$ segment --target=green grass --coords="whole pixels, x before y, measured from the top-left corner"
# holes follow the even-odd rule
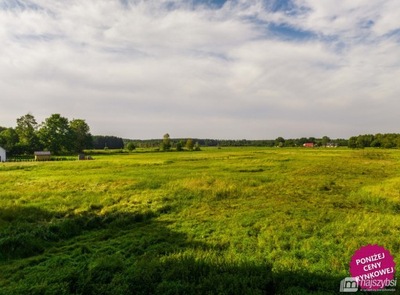
[[[94,161],[24,162],[0,164],[0,294],[338,294],[340,280],[349,275],[349,264],[352,254],[360,247],[367,244],[378,244],[390,250],[397,264],[400,250],[400,152],[395,150],[231,148],[217,149],[209,148],[199,152],[101,154],[94,155]]]

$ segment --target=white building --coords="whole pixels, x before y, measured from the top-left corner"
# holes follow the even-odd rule
[[[0,162],[5,162],[6,160],[6,150],[4,148],[0,147]]]

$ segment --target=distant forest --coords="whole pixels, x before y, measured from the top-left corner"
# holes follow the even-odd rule
[[[297,139],[286,139],[279,137],[275,139],[255,140],[248,140],[244,139],[236,140],[230,140],[210,139],[206,139],[192,138],[191,140],[197,143],[201,146],[206,147],[244,147],[248,146],[271,147],[294,147],[303,146],[304,143],[312,143],[316,146],[325,146],[330,143],[339,146],[347,146],[347,139],[331,139],[326,136],[322,138],[316,138],[312,137],[306,138],[305,137]],[[146,140],[134,139],[135,140],[128,139],[124,139],[125,144],[132,142],[136,147],[143,148],[156,148],[160,146],[160,139],[150,139]],[[171,143],[172,147],[179,145],[179,143],[186,142],[187,138],[175,138],[171,139]]]
[[[351,137],[348,141],[348,147],[353,148],[377,147],[382,148],[400,148],[400,134],[390,133],[386,134],[382,134],[378,134],[372,135],[371,134],[355,136]]]
[[[114,136],[109,136],[95,135],[97,136],[93,136],[93,143],[92,148],[95,149],[123,149],[125,145],[124,141],[122,138]]]
[[[136,148],[152,148],[166,151],[174,149],[178,151],[183,150],[198,150],[202,147],[244,147],[248,146],[271,147],[300,147],[307,143],[312,143],[316,147],[347,146],[351,148],[364,148],[368,147],[385,148],[400,148],[400,134],[390,133],[386,134],[364,135],[353,136],[348,139],[332,139],[327,136],[320,138],[313,137],[292,139],[286,139],[279,137],[275,139],[255,140],[230,140],[190,138],[170,138],[169,134],[164,134],[163,138],[143,140],[137,139],[125,139],[114,136],[91,135],[89,125],[82,119],[76,119],[70,120],[58,114],[53,114],[39,125],[32,114],[28,113],[16,120],[17,124],[14,128],[0,127],[0,146],[6,149],[9,155],[28,155],[40,150],[48,150],[55,154],[63,154],[80,153],[88,149],[125,149],[132,150]]]

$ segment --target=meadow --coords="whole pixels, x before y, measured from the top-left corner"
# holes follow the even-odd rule
[[[352,255],[359,247],[369,244],[378,244],[389,250],[399,265],[400,239],[400,151],[375,149],[353,150],[348,149],[262,148],[206,148],[198,152],[136,152],[121,154],[96,154],[93,161],[33,162],[0,163],[0,294],[250,294],[338,294],[340,280],[349,275],[349,263]]]

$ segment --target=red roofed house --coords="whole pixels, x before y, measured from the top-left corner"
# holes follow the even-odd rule
[[[312,148],[314,147],[314,143],[310,142],[306,143],[305,144],[304,142],[303,147],[307,147]]]

